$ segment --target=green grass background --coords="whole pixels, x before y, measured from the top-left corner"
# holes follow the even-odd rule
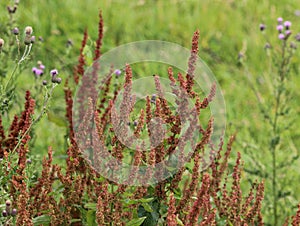
[[[268,38],[272,46],[279,46],[280,41],[275,30],[277,17],[281,16],[286,20],[292,21],[292,27],[294,34],[300,31],[300,18],[295,12],[300,9],[297,1],[247,0],[236,1],[232,0],[189,0],[185,1],[177,0],[164,1],[160,0],[116,1],[82,0],[47,0],[43,1],[27,0],[21,0],[16,17],[20,29],[29,25],[33,27],[35,36],[43,36],[44,42],[34,45],[34,58],[27,64],[28,68],[18,79],[18,90],[20,94],[26,89],[32,89],[35,83],[30,71],[37,60],[41,60],[48,69],[57,68],[62,78],[66,79],[72,72],[72,67],[76,62],[84,29],[88,28],[89,36],[89,45],[97,38],[98,11],[102,9],[104,21],[104,35],[103,52],[119,45],[134,41],[147,40],[161,40],[177,43],[187,48],[191,47],[191,37],[196,29],[200,29],[200,56],[212,70],[222,89],[226,103],[227,117],[227,124],[226,137],[237,131],[237,141],[235,145],[232,162],[237,151],[242,152],[245,168],[252,168],[253,156],[245,152],[252,152],[258,159],[267,156],[267,146],[266,139],[270,134],[263,121],[254,93],[251,88],[247,75],[251,77],[251,81],[259,89],[266,103],[270,98],[270,85],[275,76],[269,69],[270,60],[265,53],[264,47],[266,40],[263,34],[259,31],[259,23],[264,23],[268,26],[265,34]],[[35,128],[37,134],[33,151],[36,154],[44,155],[49,145],[54,147],[57,162],[65,156],[66,143],[64,137],[66,130],[64,126],[64,111],[63,86],[55,89],[51,109],[52,119],[45,117]],[[295,75],[290,78],[290,89],[295,98],[289,103],[292,107],[292,116],[295,120],[292,128],[286,136],[290,140],[289,144],[283,152],[282,159],[288,153],[297,151],[300,144],[299,139],[299,90],[300,82],[299,69],[299,49],[293,61],[298,62],[295,66]],[[295,193],[295,197],[300,201],[300,197],[296,192],[299,185],[299,161],[288,168],[287,174],[296,181],[288,181],[287,187]],[[0,4],[2,9],[0,19],[6,20],[5,7],[14,1],[2,0]],[[296,203],[294,199],[284,201],[286,210],[293,210]],[[239,64],[238,55],[241,51],[244,56],[242,60],[248,66],[248,71]],[[69,38],[75,43],[72,48],[67,50],[66,43]],[[242,175],[246,179],[243,188],[249,188],[247,173]],[[41,98],[42,93],[34,93],[37,99]],[[266,170],[271,166],[266,164]]]

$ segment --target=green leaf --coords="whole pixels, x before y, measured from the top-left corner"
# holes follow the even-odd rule
[[[97,226],[96,219],[96,214],[94,213],[97,213],[93,210],[88,210],[87,215],[86,213],[87,225],[92,226]]]
[[[153,212],[153,210],[151,206],[147,203],[142,203],[142,205],[147,212]]]
[[[141,218],[137,218],[130,221],[125,225],[129,226],[139,226],[143,223],[146,218],[147,217],[143,217]]]
[[[84,208],[89,209],[96,211],[97,207],[97,203],[86,203],[84,206]]]
[[[50,218],[51,220],[50,216],[46,215],[40,215],[42,216],[35,217],[33,220],[33,222],[34,226],[37,226],[42,225],[46,226],[50,224]]]

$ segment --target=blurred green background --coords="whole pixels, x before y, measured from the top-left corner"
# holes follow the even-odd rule
[[[200,29],[200,56],[212,70],[222,89],[226,103],[227,117],[227,126],[226,137],[237,131],[237,140],[232,158],[233,163],[237,150],[242,153],[245,169],[250,169],[253,165],[253,158],[265,159],[264,166],[268,171],[267,138],[270,134],[261,115],[255,94],[251,88],[252,83],[260,92],[264,101],[268,102],[272,95],[272,88],[271,83],[274,79],[276,72],[269,69],[271,60],[264,49],[267,39],[274,48],[281,46],[276,32],[277,17],[292,21],[293,36],[300,31],[300,6],[297,1],[253,0],[242,0],[238,1],[230,0],[186,0],[166,0],[110,1],[88,0],[84,1],[64,0],[46,0],[42,1],[30,0],[21,0],[16,16],[16,20],[21,30],[28,25],[33,27],[34,35],[43,37],[44,42],[35,45],[33,59],[29,62],[27,72],[18,78],[18,90],[23,94],[25,89],[32,89],[36,82],[31,74],[31,67],[35,66],[37,60],[41,60],[48,69],[57,68],[62,78],[66,79],[71,74],[76,63],[84,30],[88,29],[89,37],[88,44],[92,46],[98,35],[97,27],[99,10],[102,10],[104,21],[104,35],[102,53],[121,44],[142,40],[161,40],[177,43],[190,49],[192,36],[195,29]],[[32,151],[37,154],[44,155],[49,145],[53,146],[57,159],[64,158],[66,146],[65,139],[66,129],[64,120],[65,108],[63,88],[56,88],[51,106],[49,116],[44,118],[35,129],[37,133]],[[292,107],[292,115],[294,123],[286,137],[288,144],[281,157],[297,151],[300,144],[299,138],[300,132],[299,126],[300,120],[299,114],[300,80],[299,72],[300,66],[299,49],[293,60],[295,64],[293,68],[294,73],[288,86],[294,97],[288,104]],[[293,210],[300,198],[297,189],[299,185],[299,161],[291,165],[286,172],[294,181],[285,182],[293,194],[293,198],[284,198],[284,204],[287,211]],[[0,21],[6,20],[8,16],[5,12],[5,7],[14,1],[2,0],[0,4],[1,8]],[[244,187],[249,188],[248,181],[261,178],[251,176],[246,173],[242,175],[246,180]],[[264,33],[260,32],[259,27],[260,22],[266,24],[267,28]],[[66,47],[67,40],[73,40],[73,47]],[[41,98],[40,92],[33,94]],[[281,175],[283,179],[287,175]]]

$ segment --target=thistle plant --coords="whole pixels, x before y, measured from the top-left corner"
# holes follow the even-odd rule
[[[259,146],[256,150],[249,145],[244,146],[247,154],[251,156],[254,167],[244,169],[249,173],[260,177],[266,180],[265,212],[272,217],[268,217],[266,223],[276,226],[282,224],[290,211],[283,207],[287,204],[296,209],[297,207],[297,194],[288,185],[294,183],[294,176],[287,173],[288,168],[297,163],[299,158],[299,150],[295,146],[296,139],[294,141],[295,133],[292,137],[291,131],[293,131],[295,118],[294,114],[297,109],[293,109],[292,105],[295,94],[292,89],[291,85],[296,72],[294,67],[297,63],[295,55],[297,50],[297,45],[299,41],[299,33],[295,35],[290,21],[285,21],[280,16],[275,23],[271,27],[261,23],[259,27],[266,39],[265,50],[265,56],[269,65],[268,70],[264,77],[259,81],[263,80],[260,85],[255,85],[253,78],[250,74],[247,64],[244,64],[251,86],[257,98],[257,101],[263,120],[261,124],[261,129],[266,129],[269,135],[263,139],[256,136],[253,131],[252,137]],[[270,32],[274,38],[269,38]],[[264,100],[264,95],[268,97]],[[270,159],[272,161],[264,161]],[[271,209],[270,213],[267,209]]]

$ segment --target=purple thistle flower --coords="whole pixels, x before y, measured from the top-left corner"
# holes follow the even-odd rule
[[[290,29],[290,28],[292,24],[290,21],[286,21],[285,20],[284,25],[287,30]]]
[[[295,49],[297,49],[297,45],[293,42],[290,43],[290,48]]]
[[[31,36],[30,40],[32,44],[35,43],[36,38],[34,37],[36,36]]]
[[[259,28],[260,26],[260,31],[264,31],[266,29],[266,25],[264,24],[260,24]]]
[[[122,71],[120,69],[116,69],[114,72],[114,74],[118,77],[121,75]]]
[[[278,25],[277,28],[277,30],[281,33],[284,28],[283,25]]]
[[[296,41],[300,42],[300,33],[296,33],[298,34],[295,36]]]
[[[17,215],[17,211],[14,207],[14,209],[12,209],[11,214],[12,216],[16,216]]]
[[[286,39],[285,38],[285,35],[281,33],[281,34],[278,35],[278,38],[282,40]]]
[[[12,32],[14,35],[18,35],[19,34],[19,30],[16,26],[12,31]]]
[[[37,69],[36,67],[35,67],[34,68],[33,66],[32,71],[34,74]]]
[[[7,211],[5,210],[2,211],[2,216],[5,217],[9,216],[8,215]]]
[[[57,69],[54,69],[50,71],[50,75],[53,76],[59,75],[58,74],[58,73]]]
[[[43,75],[43,70],[36,68],[34,72],[34,73],[36,76],[40,76]]]
[[[45,80],[44,79],[42,83],[45,87],[47,85],[47,81]]]
[[[277,19],[278,24],[282,24],[283,20],[284,19],[280,17],[278,18]]]
[[[151,98],[150,102],[154,104],[156,103],[156,94],[153,94]]]
[[[287,37],[291,35],[292,31],[291,33],[291,30],[287,30],[285,33]]]
[[[39,67],[42,71],[43,70],[45,69],[45,66],[42,64],[40,64]]]

